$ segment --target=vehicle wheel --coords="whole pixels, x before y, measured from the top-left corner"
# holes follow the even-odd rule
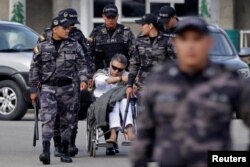
[[[24,99],[21,91],[17,84],[13,81],[9,80],[5,80],[0,82],[0,119],[3,120],[18,120],[22,118],[25,114],[27,110],[27,104]]]

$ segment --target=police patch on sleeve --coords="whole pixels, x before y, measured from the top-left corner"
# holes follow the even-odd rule
[[[40,49],[39,49],[38,45],[36,45],[33,50],[34,54],[36,55],[40,53]]]
[[[92,41],[93,43],[93,39],[94,38],[91,37],[87,38],[87,41],[91,43]]]
[[[40,35],[39,37],[39,41],[43,42],[44,40],[45,42],[45,38],[46,39],[44,35]]]

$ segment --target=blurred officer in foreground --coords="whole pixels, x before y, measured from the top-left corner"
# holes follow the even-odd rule
[[[103,10],[103,14],[104,24],[100,25],[93,29],[92,33],[90,35],[90,45],[89,50],[90,56],[94,59],[96,67],[96,70],[101,69],[108,68],[110,63],[113,56],[117,54],[122,54],[126,56],[128,60],[130,59],[135,39],[131,29],[123,25],[117,23],[118,17],[118,10],[116,6],[112,4],[109,4],[105,6]],[[110,148],[108,148],[106,152],[107,155],[115,155],[114,151]],[[118,146],[116,143],[115,148],[115,152],[119,154]],[[105,140],[109,139],[110,133],[107,133],[107,135],[105,135]],[[103,128],[103,131],[108,131],[110,127],[105,127],[107,128]]]
[[[147,86],[142,95],[142,103],[145,110],[138,118],[138,134],[137,139],[134,144],[134,153],[133,166],[138,167],[145,167],[148,161],[158,161],[161,167],[207,167],[207,151],[220,150],[231,150],[230,124],[233,111],[239,111],[245,123],[250,127],[250,88],[248,84],[238,76],[237,72],[231,70],[223,65],[215,64],[209,61],[209,52],[212,46],[212,39],[209,34],[206,22],[202,18],[190,17],[179,22],[176,29],[177,37],[173,40],[177,51],[178,64],[165,64],[154,69],[154,71],[147,81]]]
[[[164,34],[159,33],[159,24],[157,20],[157,16],[153,14],[146,14],[139,20],[134,21],[138,24],[141,24],[141,32],[136,40],[132,56],[130,60],[129,75],[127,93],[127,95],[131,95],[133,92],[133,85],[137,76],[139,80],[137,83],[140,89],[145,84],[145,80],[152,68],[152,67],[160,64],[167,60],[171,60],[175,55],[173,48],[172,43],[169,42],[169,38]]]
[[[99,26],[95,27],[90,35],[90,54],[94,59],[95,60],[96,70],[106,68],[109,66],[111,59],[115,54],[119,53],[125,55],[129,61],[131,56],[132,48],[135,39],[131,29],[123,25],[117,23],[118,17],[118,10],[116,6],[112,4],[110,4],[105,6],[103,10],[103,14],[104,24]]]
[[[163,28],[162,26],[163,30],[162,32],[166,34],[171,38],[175,37],[175,29],[179,20],[177,16],[176,17],[176,13],[175,9],[169,6],[164,6],[160,8],[159,15],[160,23],[161,21]]]
[[[87,86],[87,69],[84,54],[79,43],[73,39],[69,38],[70,26],[71,23],[65,18],[61,17],[57,17],[52,20],[51,31],[52,32],[51,37],[45,41],[38,44],[34,49],[34,55],[32,60],[29,78],[31,87],[31,97],[33,104],[38,95],[37,93],[37,89],[41,89],[39,97],[41,106],[42,135],[43,147],[43,152],[39,158],[44,164],[50,164],[50,141],[53,136],[53,132],[57,113],[59,116],[62,148],[61,162],[73,162],[69,155],[69,143],[73,125],[74,115],[76,104],[75,102],[78,97],[75,94],[75,86],[74,78],[76,73],[81,81],[80,90],[86,90]]]

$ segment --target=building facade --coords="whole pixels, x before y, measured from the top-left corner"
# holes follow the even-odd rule
[[[250,1],[242,0],[0,0],[0,20],[10,20],[13,12],[13,4],[17,1],[22,1],[25,9],[24,17],[24,23],[39,33],[41,33],[46,26],[49,26],[51,18],[57,15],[58,11],[64,8],[69,8],[67,7],[75,8],[78,12],[80,16],[81,28],[83,32],[87,37],[95,25],[102,24],[102,9],[106,4],[113,3],[117,5],[119,12],[119,22],[127,25],[131,27],[133,31],[137,34],[139,30],[139,26],[134,24],[134,20],[140,17],[146,13],[158,13],[160,7],[164,5],[170,5],[175,8],[179,17],[183,17],[189,15],[203,15],[209,22],[217,24],[226,29],[250,29],[250,21],[247,20],[250,16],[250,10],[247,9],[250,7]]]

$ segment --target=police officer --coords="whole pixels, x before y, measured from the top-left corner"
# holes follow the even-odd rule
[[[145,83],[145,79],[148,75],[152,67],[160,64],[167,60],[171,60],[172,57],[175,57],[172,44],[169,42],[169,38],[166,35],[159,32],[159,24],[157,20],[157,16],[153,14],[146,14],[139,20],[134,21],[141,25],[141,32],[136,40],[135,45],[132,56],[130,60],[129,75],[127,93],[127,95],[131,95],[133,91],[133,85],[137,76],[140,79],[137,83],[140,90]]]
[[[90,35],[90,54],[93,58],[94,57],[96,68],[96,70],[105,68],[109,66],[111,58],[116,54],[119,53],[124,54],[128,59],[129,60],[131,55],[132,49],[132,47],[134,43],[134,36],[131,30],[127,27],[123,25],[117,23],[118,17],[118,10],[116,6],[112,4],[111,4],[104,6],[103,13],[103,18],[105,23],[93,29],[92,33]]]
[[[75,9],[69,8],[59,11],[58,16],[66,18],[70,23],[70,31],[69,36],[77,41],[82,47],[86,60],[88,63],[88,76],[89,80],[90,80],[94,71],[94,68],[93,61],[88,54],[88,47],[87,40],[83,34],[75,25],[80,24],[78,20],[78,15]],[[80,109],[80,99],[85,97],[80,97],[79,86],[79,81],[78,77],[75,77],[76,87],[76,93],[78,97],[76,101],[77,106],[75,111],[74,114],[75,122],[74,120],[73,127],[74,127],[72,131],[69,151],[70,149],[70,154],[73,158],[78,152],[78,149],[75,144],[78,126],[78,113]],[[59,115],[57,115],[56,124],[55,122],[54,138],[53,136],[55,149],[54,155],[57,157],[61,157],[61,144]],[[39,36],[38,44],[39,43],[44,41],[47,39],[51,38],[52,33],[50,28],[46,28],[43,34]],[[84,92],[85,95],[88,92]]]
[[[61,162],[73,162],[69,155],[69,143],[73,125],[75,106],[76,108],[75,102],[77,98],[75,94],[75,85],[74,78],[76,75],[80,78],[81,82],[80,86],[81,90],[85,90],[87,87],[87,69],[86,62],[82,48],[78,42],[71,38],[69,38],[70,26],[71,23],[65,18],[61,17],[57,17],[52,20],[51,31],[51,38],[38,44],[34,49],[34,55],[31,64],[29,79],[31,87],[31,97],[33,104],[38,95],[37,92],[37,88],[41,89],[39,97],[41,106],[42,135],[43,145],[43,152],[39,158],[44,164],[50,164],[50,141],[53,136],[53,131],[57,113],[60,117],[60,129],[62,148],[63,153],[61,157]]]
[[[142,104],[145,109],[138,119],[138,137],[134,144],[134,150],[135,156],[133,160],[134,167],[144,167],[149,160],[159,162],[161,167],[207,167],[207,151],[222,150],[231,150],[230,124],[233,111],[239,111],[245,123],[250,127],[250,105],[249,101],[250,97],[250,89],[249,84],[238,76],[236,72],[221,64],[215,64],[209,61],[209,53],[212,46],[212,38],[210,37],[206,22],[202,18],[190,17],[179,22],[176,28],[177,36],[174,41],[177,52],[178,64],[165,64],[156,68],[147,81],[147,85],[142,97]]]
[[[89,80],[92,79],[92,76],[94,72],[94,66],[93,61],[88,54],[88,47],[87,40],[83,34],[81,30],[74,26],[81,23],[78,20],[78,15],[75,9],[69,8],[59,11],[58,15],[63,17],[69,20],[71,24],[70,28],[70,32],[69,36],[79,42],[83,49],[83,51],[85,55],[86,60],[88,63],[88,76]],[[75,80],[76,84],[77,82],[76,93],[78,97],[76,101],[77,105],[74,115],[75,120],[73,124],[73,128],[71,136],[70,145],[69,152],[70,150],[70,154],[73,158],[78,152],[78,149],[75,144],[78,126],[78,113],[80,109],[80,102],[81,98],[85,98],[80,94],[79,88],[80,82],[78,76],[77,78],[76,76]],[[54,138],[55,150],[55,156],[60,156],[60,134],[59,129],[60,125],[58,124],[57,123],[60,121],[57,121],[55,126],[55,134]],[[84,94],[88,93],[87,90]]]
[[[160,8],[159,15],[159,19],[162,25],[162,32],[166,34],[171,38],[175,37],[175,29],[179,20],[177,16],[176,17],[176,13],[175,9],[170,6],[164,6]]]
[[[132,52],[135,39],[133,34],[131,30],[127,27],[121,24],[117,24],[118,16],[118,10],[116,6],[112,4],[109,4],[105,6],[103,10],[103,14],[104,24],[101,25],[94,28],[89,37],[90,37],[89,44],[89,52],[91,56],[94,60],[95,62],[96,70],[101,69],[107,68],[109,65],[112,58],[115,54],[122,54],[126,56],[128,60],[130,59]],[[106,152],[107,155],[114,155],[115,153],[119,153],[118,146],[119,145],[115,145],[115,152],[110,148],[107,149]],[[106,140],[110,138],[110,133],[106,133],[105,138]],[[107,128],[103,128],[104,131],[108,131],[110,127],[105,127]]]

